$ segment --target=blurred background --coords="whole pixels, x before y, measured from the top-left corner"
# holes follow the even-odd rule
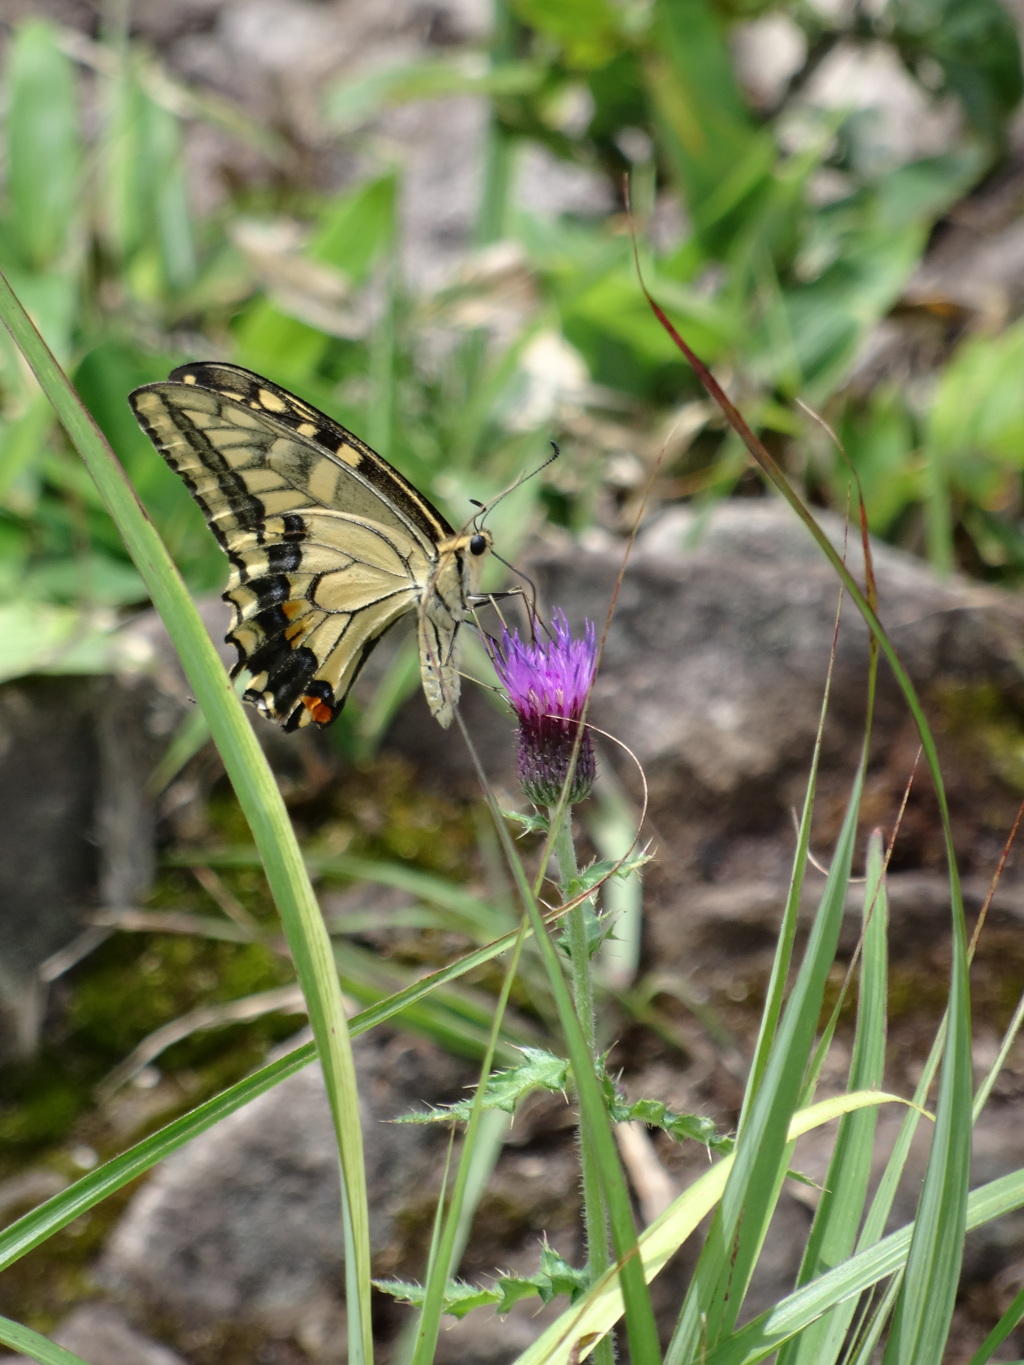
[[[223,565],[188,498],[133,425],[123,394],[186,358],[225,356],[297,390],[360,433],[461,518],[467,494],[484,498],[560,441],[569,455],[530,491],[548,524],[628,528],[655,458],[667,446],[654,491],[656,502],[761,495],[757,478],[643,301],[634,268],[622,186],[630,180],[636,236],[650,287],[811,500],[845,509],[851,464],[862,484],[872,530],[947,568],[1013,580],[1024,563],[1021,493],[1024,230],[1018,223],[1021,179],[1013,118],[1022,87],[1016,19],[1000,0],[894,0],[890,3],[727,4],[704,0],[551,0],[354,3],[5,3],[2,264],[115,447],[193,587],[218,588]],[[124,609],[146,600],[140,582],[8,341],[1,354],[0,571],[8,610],[77,607]],[[848,453],[793,407],[798,397],[827,419]]]
[[[699,523],[720,500],[764,498],[748,458],[650,312],[638,284],[631,231],[648,286],[810,503],[845,514],[855,475],[872,532],[932,566],[1012,588],[1024,572],[1024,158],[1019,5],[999,0],[375,0],[1,0],[0,265],[117,452],[195,595],[217,598],[227,568],[195,505],[134,424],[125,395],[188,359],[226,357],[295,391],[363,436],[444,508],[454,525],[560,444],[563,458],[497,508],[491,524],[506,559],[546,546],[622,544],[638,518],[684,502]],[[146,593],[94,489],[6,333],[0,333],[0,669],[4,754],[6,943],[0,989],[9,1012],[0,1103],[0,1208],[12,1212],[250,1068],[298,1025],[271,908],[239,817],[194,716],[147,707],[141,756],[124,737],[136,702],[115,685],[146,652]],[[486,941],[510,921],[494,848],[477,815],[379,744],[416,681],[414,656],[400,648],[332,730],[328,750],[294,750],[279,769],[325,889],[368,874],[387,894],[365,905],[351,895],[336,912],[366,942],[383,915],[416,935],[415,962],[450,957],[453,899],[470,860],[488,895],[460,902],[459,932]],[[50,1250],[62,1259],[3,1278],[0,1310],[52,1321],[110,1222],[98,1212]],[[420,1027],[470,1053],[487,1021],[487,1005],[468,995]],[[397,985],[371,953],[347,989],[366,1001]],[[186,1016],[200,999],[210,1014],[189,1020],[116,1072],[138,1043]],[[358,778],[324,790],[335,759]],[[610,796],[602,817],[631,824]]]

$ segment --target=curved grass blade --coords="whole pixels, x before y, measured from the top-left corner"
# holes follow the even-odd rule
[[[90,1365],[79,1356],[31,1329],[4,1317],[0,1317],[0,1341],[43,1365]]]
[[[196,697],[203,709],[262,858],[307,1003],[332,1109],[341,1158],[350,1359],[353,1365],[368,1365],[372,1358],[369,1226],[356,1077],[345,1012],[331,945],[280,792],[222,664],[174,564],[152,526],[112,451],[5,279],[0,274],[0,316],[28,362],[85,463],[167,627]]]
[[[842,1117],[799,1275],[798,1285],[806,1284],[848,1258],[853,1251],[861,1224],[871,1170],[877,1111],[867,1108]],[[869,839],[864,904],[864,946],[857,1023],[848,1083],[852,1090],[880,1088],[884,1072],[887,1010],[888,955],[887,951],[888,907],[884,881],[884,851],[878,830]],[[858,1302],[850,1298],[831,1315],[820,1319],[779,1353],[779,1365],[824,1365],[839,1358]]]
[[[559,1318],[515,1361],[515,1365],[569,1365],[584,1357],[595,1339],[609,1331],[624,1310],[617,1270],[614,1266],[582,1299]],[[654,1278],[720,1199],[737,1160],[735,1152],[721,1160],[695,1182],[638,1238],[645,1280]],[[858,1092],[821,1102],[795,1114],[786,1134],[788,1142],[850,1111],[888,1102],[905,1103],[896,1096],[879,1092]]]
[[[316,1059],[316,1044],[307,1044],[260,1070],[141,1141],[126,1152],[103,1164],[13,1223],[0,1234],[0,1271],[192,1139]],[[349,1032],[353,1038],[412,1008],[440,986],[480,966],[512,947],[519,934],[513,933],[471,953],[355,1015],[349,1022]]]
[[[786,1298],[772,1309],[742,1327],[727,1341],[704,1357],[700,1365],[753,1365],[773,1355],[783,1343],[820,1316],[848,1298],[857,1296],[905,1267],[915,1230],[913,1223],[896,1231]],[[1024,1206],[1024,1173],[1023,1169],[997,1179],[971,1192],[967,1204],[965,1227],[970,1231]]]
[[[735,1163],[693,1277],[666,1359],[666,1365],[681,1365],[731,1333],[789,1165],[789,1128],[804,1086],[827,980],[838,944],[854,850],[864,770],[862,766],[857,775],[803,961],[781,1019],[759,1089],[741,1121],[736,1141]]]
[[[891,667],[918,731],[939,807],[949,876],[953,950],[935,1131],[914,1228],[914,1240],[884,1359],[884,1365],[930,1365],[942,1357],[954,1306],[962,1257],[971,1142],[972,1079],[970,1011],[966,924],[948,803],[934,740],[912,682],[876,611],[870,579],[866,591],[862,589],[783,473],[703,362],[682,338],[640,277],[640,284],[651,309],[767,479],[800,517],[839,577]],[[869,566],[866,524],[862,511],[865,559]]]

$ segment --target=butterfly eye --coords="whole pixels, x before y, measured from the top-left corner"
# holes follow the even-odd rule
[[[469,542],[469,551],[475,556],[479,556],[485,553],[489,547],[488,538],[482,534],[479,533],[472,536]]]

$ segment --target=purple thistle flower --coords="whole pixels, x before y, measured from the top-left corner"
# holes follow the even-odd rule
[[[574,640],[563,612],[557,608],[553,616],[554,639],[525,643],[515,629],[511,634],[504,627],[494,653],[494,665],[519,720],[518,776],[526,794],[538,806],[554,806],[559,799],[574,755],[582,717],[596,671],[596,640],[594,624],[587,620],[583,638]],[[573,776],[568,791],[568,802],[573,805],[588,796],[597,771],[590,733],[584,728],[580,737]]]

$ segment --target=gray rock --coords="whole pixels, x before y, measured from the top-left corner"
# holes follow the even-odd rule
[[[76,933],[80,923],[82,888],[95,885],[94,795],[97,748],[88,712],[93,700],[88,684],[71,697],[66,686],[49,680],[0,687],[0,898],[5,908],[0,930],[0,1056],[25,1055],[34,1044],[40,1006],[38,966]]]
[[[205,825],[205,794],[223,770],[213,750],[178,773],[157,797],[149,789],[150,777],[184,719],[196,710],[193,694],[158,614],[148,610],[118,629],[110,674],[101,677],[66,674],[17,678],[0,686],[0,1004],[0,1063],[30,1056],[36,1043],[47,985],[91,951],[112,931],[97,922],[104,912],[136,909],[148,890],[153,876],[156,825],[161,818],[180,837],[197,837]],[[323,736],[288,736],[247,707],[257,736],[266,748],[286,797],[311,795],[334,775],[336,760]],[[200,612],[226,663],[234,663],[234,651],[223,644],[230,610],[219,597],[200,602]]]
[[[633,750],[651,782],[655,818],[714,808],[739,821],[761,823],[790,806],[807,770],[825,689],[839,597],[838,579],[793,513],[773,501],[730,501],[717,506],[703,525],[686,509],[667,512],[642,532],[623,576],[597,678],[591,718]],[[991,683],[1015,705],[1024,700],[1016,643],[1024,634],[1024,608],[1017,597],[955,579],[943,582],[910,556],[876,543],[872,549],[881,618],[913,680],[932,697],[944,689]],[[622,545],[609,540],[598,545],[550,553],[531,564],[545,602],[562,607],[576,626],[587,616],[602,630],[610,609],[622,559]],[[826,762],[839,758],[851,772],[863,730],[869,635],[856,609],[847,600],[838,637],[825,741]],[[884,662],[874,731],[881,745],[905,728],[905,706]],[[847,553],[851,572],[864,581],[858,538],[851,532]],[[844,530],[837,518],[820,517],[834,544],[843,546]]]
[[[792,511],[774,501],[720,503],[703,529],[688,510],[668,512],[642,534],[623,583],[595,694],[596,712],[632,746],[650,772],[683,776],[701,792],[727,795],[785,777],[794,761],[803,767],[817,728],[839,598],[839,580]],[[994,677],[1021,695],[1021,681],[1013,652],[1024,618],[1018,599],[956,579],[943,583],[914,558],[874,542],[872,552],[882,618],[908,671],[920,687],[945,677],[964,683]],[[602,623],[618,569],[617,554],[573,555],[572,564],[541,566],[549,598]],[[868,633],[858,612],[847,599],[839,632],[829,719],[856,725],[863,715]],[[851,530],[846,557],[853,576],[864,582],[859,537]],[[845,531],[837,518],[819,516],[835,547],[842,549]],[[886,667],[882,667],[883,703],[899,703]],[[887,709],[880,718],[883,726],[893,718]]]
[[[330,1314],[331,1289],[341,1276],[341,1259],[337,1155],[320,1074],[311,1067],[237,1113],[166,1162],[133,1201],[107,1248],[102,1279],[120,1292],[131,1291],[149,1307],[176,1317],[187,1331],[250,1315],[279,1330],[291,1330],[311,1311],[321,1320]]]
[[[0,903],[5,909],[0,921],[0,1059],[28,1055],[34,1047],[43,994],[46,962],[85,929],[89,913],[100,905],[118,907],[133,904],[149,884],[152,870],[153,810],[143,788],[158,751],[147,719],[153,696],[139,679],[113,684],[106,679],[67,677],[17,679],[0,688]]]
[[[174,1324],[187,1342],[190,1333],[254,1329],[274,1337],[293,1337],[314,1360],[338,1361],[344,1340],[342,1241],[337,1150],[321,1074],[315,1064],[256,1100],[167,1160],[137,1195],[109,1241],[98,1272],[102,1284],[142,1316],[154,1314]],[[386,1122],[418,1104],[425,1091],[436,1097],[459,1071],[447,1058],[408,1039],[361,1039],[355,1042],[361,1095],[365,1103],[364,1136],[373,1250],[393,1269],[400,1257],[393,1247],[396,1215],[424,1197],[433,1186],[435,1156],[448,1139],[443,1131]]]
[[[690,512],[668,512],[645,529],[625,570],[597,677],[590,719],[632,751],[644,770],[651,794],[646,833],[657,854],[645,878],[643,959],[656,971],[698,973],[702,992],[736,991],[768,969],[787,889],[793,848],[793,812],[802,806],[826,682],[839,593],[836,576],[793,513],[772,501],[722,503],[700,527]],[[947,784],[966,897],[973,912],[983,901],[1020,798],[1012,757],[1016,720],[1024,706],[1019,648],[1024,636],[1024,603],[1013,595],[953,578],[943,583],[913,558],[878,544],[871,547],[881,616],[929,714]],[[864,739],[869,634],[858,613],[847,600],[837,641],[811,847],[827,864]],[[948,924],[948,888],[934,798],[922,763],[901,828],[893,869],[894,949],[908,963],[926,941],[938,943]],[[918,755],[918,735],[887,663],[880,666],[864,819],[892,829]],[[608,542],[550,552],[529,566],[546,604],[562,606],[576,627],[588,616],[602,631],[619,575],[622,546]],[[1020,873],[1011,861],[998,887],[992,913],[1006,927],[1018,924],[1024,902]],[[636,768],[614,744],[601,740],[601,766],[615,768],[639,796]],[[822,878],[811,870],[804,887],[808,915],[819,897]],[[864,581],[859,544],[851,535],[847,557],[855,578]],[[835,545],[844,543],[840,522],[822,517]]]

